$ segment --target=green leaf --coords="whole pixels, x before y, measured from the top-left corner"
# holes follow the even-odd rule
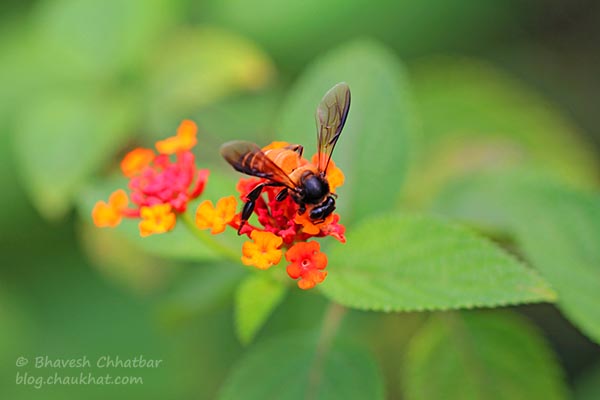
[[[472,400],[563,399],[567,398],[560,368],[550,348],[544,341],[542,336],[526,321],[508,313],[476,313],[435,315],[412,340],[407,352],[403,373],[406,400],[422,400],[443,398]]]
[[[576,381],[575,386],[575,394],[574,398],[577,400],[597,400],[600,396],[600,364],[597,364],[588,370],[584,371],[584,375]]]
[[[131,98],[125,96],[97,97],[90,94],[76,93],[66,93],[60,95],[44,96],[31,102],[20,116],[15,132],[15,151],[19,172],[34,204],[43,216],[50,219],[60,218],[67,212],[75,195],[92,172],[104,164],[115,149],[130,133],[137,114]]]
[[[412,171],[410,183],[410,200],[417,202],[426,201],[439,186],[450,179],[470,171],[504,168],[508,166],[525,166],[536,168],[580,186],[592,186],[599,177],[599,160],[574,124],[556,107],[530,88],[502,71],[483,62],[467,59],[435,58],[412,67],[415,98],[422,125],[421,148],[419,160]]]
[[[517,236],[526,256],[556,290],[559,296],[559,306],[571,321],[576,324],[586,334],[600,344],[600,267],[600,196],[579,193],[552,187],[545,188],[539,187],[526,202],[519,207],[519,213],[515,215]]]
[[[178,271],[177,266],[169,260],[154,257],[128,240],[123,240],[123,236],[108,229],[100,229],[90,224],[82,223],[78,228],[78,234],[80,243],[92,265],[108,280],[138,294],[146,295],[150,293],[155,293],[163,290],[170,285],[172,275]]]
[[[149,254],[170,259],[199,261],[212,260],[217,259],[218,255],[211,249],[192,235],[188,230],[183,221],[179,219],[174,229],[164,234],[158,234],[145,237],[140,236],[138,221],[124,220],[116,230],[117,232],[122,233],[124,238]]]
[[[412,311],[500,306],[504,305],[555,300],[555,294],[541,277],[498,247],[467,229],[431,217],[391,214],[368,219],[347,233],[349,245],[335,247],[329,256],[328,277],[321,287],[325,295],[343,305],[360,309],[392,311]]]
[[[310,399],[342,399],[347,400],[384,399],[384,391],[382,378],[376,364],[368,353],[362,349],[335,344],[324,354],[317,350],[316,337],[302,335],[294,335],[266,342],[251,349],[236,365],[221,390],[219,400],[232,399],[259,400],[276,398],[281,400]]]
[[[219,101],[228,96],[239,92],[258,90],[270,82],[275,72],[274,66],[266,53],[244,37],[220,29],[204,27],[177,31],[160,42],[148,66],[148,117],[154,129],[161,128],[172,121],[177,121],[194,113],[201,107]]]
[[[282,119],[278,131],[278,139],[305,145],[305,153],[309,159],[316,150],[315,111],[325,92],[339,82],[344,81],[349,84],[352,94],[352,102],[346,124],[333,156],[334,161],[344,172],[347,181],[339,191],[339,207],[346,221],[350,218],[361,218],[376,211],[392,209],[404,178],[407,161],[411,119],[408,89],[403,67],[392,52],[378,44],[366,40],[348,44],[329,53],[311,65],[302,75],[292,89],[282,109]]]
[[[237,334],[240,340],[243,344],[247,344],[251,342],[271,314],[283,299],[286,292],[286,287],[282,283],[262,274],[253,274],[241,283],[236,292],[236,303],[235,314]]]
[[[91,78],[108,78],[126,70],[137,67],[139,60],[147,57],[148,50],[154,47],[156,41],[173,22],[178,11],[176,3],[165,0],[136,0],[124,2],[117,0],[106,0],[101,3],[90,0],[41,1],[35,12],[33,21],[40,48],[47,57],[52,56],[50,60],[61,60],[61,65],[69,71],[72,76]]]
[[[297,68],[321,53],[350,37],[373,37],[391,43],[400,54],[419,55],[425,53],[448,52],[458,48],[464,50],[469,45],[484,46],[493,37],[515,26],[514,10],[506,3],[489,0],[474,2],[466,0],[453,0],[441,2],[433,0],[378,1],[375,7],[369,0],[346,1],[342,0],[306,0],[299,2],[284,2],[273,0],[257,0],[250,3],[243,0],[215,0],[207,2],[209,6],[201,7],[202,18],[227,26],[260,42],[277,58],[278,63],[288,68]],[[472,32],[477,32],[476,38]]]
[[[440,195],[435,208],[438,212],[473,221],[481,221],[505,229],[514,234],[526,257],[541,273],[557,292],[559,297],[558,306],[573,323],[592,339],[600,343],[600,287],[600,195],[571,190],[550,180],[518,172],[509,174],[483,174],[464,179]],[[470,206],[479,203],[476,213]]]
[[[247,273],[242,266],[225,263],[216,263],[198,266],[188,273],[159,306],[159,314],[164,321],[176,322],[206,313],[229,299],[236,287]]]

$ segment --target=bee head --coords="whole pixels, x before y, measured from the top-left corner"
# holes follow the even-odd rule
[[[308,173],[302,178],[303,198],[304,201],[309,204],[318,204],[322,202],[325,197],[329,194],[330,190],[329,185],[326,179],[319,175],[312,173]]]

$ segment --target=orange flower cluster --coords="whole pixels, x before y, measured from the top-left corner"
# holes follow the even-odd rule
[[[322,282],[328,274],[325,270],[327,263],[327,256],[321,252],[319,243],[308,240],[317,237],[332,236],[343,243],[345,242],[345,227],[339,223],[339,215],[332,213],[323,222],[315,223],[309,219],[310,207],[303,213],[299,214],[299,205],[289,196],[283,199],[276,199],[281,188],[266,186],[263,190],[263,195],[256,200],[254,211],[258,225],[250,221],[241,227],[240,234],[246,234],[251,240],[243,244],[241,260],[244,264],[265,270],[279,263],[285,250],[285,258],[290,263],[287,267],[287,272],[291,279],[298,279],[297,284],[302,289],[309,289]],[[228,225],[238,231],[242,212],[236,213],[237,203],[234,197],[230,196],[219,200],[215,205],[207,199],[199,205],[196,214],[196,225],[201,229],[210,229],[213,234],[222,233]],[[326,176],[332,193],[343,184],[344,176],[341,170],[331,161],[326,172]],[[261,178],[241,178],[237,186],[241,200],[245,202],[249,193],[258,185],[268,180]],[[263,151],[289,146],[284,142],[275,142],[265,147]],[[309,160],[301,159],[301,163],[306,164]],[[313,157],[313,163],[318,161]]]
[[[92,218],[97,227],[115,227],[120,223],[123,217],[140,219],[139,228],[142,236],[170,231],[174,228],[177,214],[185,211],[189,202],[202,194],[210,171],[196,168],[195,158],[191,150],[196,144],[197,127],[193,121],[185,120],[180,124],[176,135],[156,143],[157,155],[152,149],[138,148],[128,153],[121,162],[121,169],[124,175],[129,178],[130,199],[124,190],[119,189],[110,196],[108,202],[99,201],[92,211]],[[131,198],[132,208],[128,206]]]

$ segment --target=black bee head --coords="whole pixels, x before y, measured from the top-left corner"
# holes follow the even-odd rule
[[[306,203],[311,204],[318,204],[322,202],[325,197],[329,194],[330,190],[329,185],[325,178],[319,175],[311,173],[306,175],[302,180],[303,194],[303,199]]]

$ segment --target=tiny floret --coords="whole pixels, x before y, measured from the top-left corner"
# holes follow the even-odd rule
[[[155,153],[150,149],[140,148],[136,148],[128,153],[124,158],[121,163],[121,169],[124,175],[130,178],[141,171],[152,162],[155,157]]]
[[[305,290],[313,287],[324,280],[327,275],[327,271],[323,271],[326,267],[328,262],[327,257],[324,253],[320,252],[320,246],[318,242],[312,241],[310,242],[300,242],[288,249],[285,256],[287,261],[290,262],[286,269],[289,276],[293,279],[299,279],[298,284],[300,288]]]
[[[140,211],[141,222],[139,223],[140,233],[143,237],[153,234],[167,232],[173,229],[175,225],[176,217],[172,210],[171,204],[158,204],[150,207],[142,207]]]
[[[196,224],[199,229],[211,229],[211,234],[216,234],[221,233],[225,230],[226,226],[234,220],[236,213],[237,202],[234,196],[229,196],[219,200],[215,207],[210,200],[203,201],[198,207],[196,213]]]
[[[124,190],[118,190],[111,194],[108,202],[101,201],[97,202],[92,211],[92,216],[94,224],[99,227],[116,227],[121,221],[123,216],[123,212],[126,208],[128,204],[128,200],[127,195]]]
[[[178,129],[176,135],[157,142],[156,145],[157,150],[162,154],[166,154],[168,155],[189,150],[195,146],[197,142],[196,136],[197,134],[197,126],[192,120],[183,120]]]
[[[268,232],[253,231],[250,236],[252,240],[244,243],[242,249],[242,261],[245,265],[254,266],[259,269],[265,270],[279,263],[282,257],[282,251],[280,248],[283,242],[281,238],[272,233]]]

